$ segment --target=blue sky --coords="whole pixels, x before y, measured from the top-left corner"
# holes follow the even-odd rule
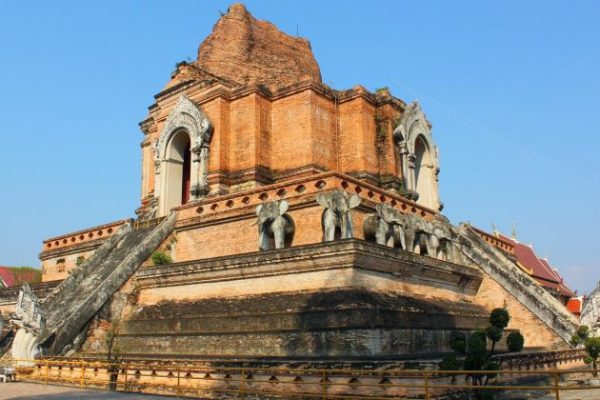
[[[360,83],[370,89],[387,86],[404,101],[419,100],[433,125],[441,160],[440,189],[446,215],[454,222],[468,221],[487,230],[492,222],[508,234],[514,221],[520,242],[532,243],[538,254],[547,256],[575,290],[589,292],[600,278],[598,247],[600,172],[598,165],[600,93],[600,3],[593,1],[450,1],[309,1],[296,2],[280,1],[246,1],[247,8],[258,18],[270,20],[286,32],[309,38],[325,82],[340,90]],[[137,126],[178,61],[195,58],[198,46],[230,2],[216,1],[55,1],[0,2],[0,137],[4,153],[0,160],[2,224],[0,228],[0,265],[39,265],[37,258],[43,238],[131,216],[139,203],[141,134]]]

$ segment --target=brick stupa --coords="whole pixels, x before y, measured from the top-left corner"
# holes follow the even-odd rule
[[[485,327],[491,309],[505,306],[513,317],[508,328],[523,331],[529,348],[564,348],[577,322],[564,306],[517,266],[508,244],[465,226],[452,226],[442,214],[438,191],[439,162],[431,125],[417,102],[407,104],[384,89],[373,93],[359,86],[348,90],[335,90],[322,83],[319,69],[307,40],[287,35],[268,22],[258,21],[239,3],[222,16],[198,51],[198,61],[179,64],[168,85],[157,96],[141,126],[143,133],[141,203],[135,221],[123,220],[45,240],[41,256],[47,288],[57,287],[41,301],[48,319],[39,343],[52,355],[68,351],[105,356],[110,350],[105,339],[110,334],[123,357],[138,357],[267,360],[315,360],[320,363],[352,358],[375,363],[447,353],[450,333]]]

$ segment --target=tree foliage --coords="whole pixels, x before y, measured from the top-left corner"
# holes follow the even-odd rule
[[[451,334],[449,345],[450,348],[457,353],[462,355],[466,353],[466,347],[467,345],[466,336],[463,332],[453,331]]]
[[[25,283],[38,283],[42,281],[42,273],[39,269],[26,266],[22,266],[18,267],[12,267],[8,268],[10,272],[12,272],[14,279],[14,286],[19,286]]]
[[[167,254],[163,252],[157,251],[151,255],[152,263],[156,266],[171,264],[173,261],[171,257]]]
[[[503,308],[495,308],[490,314],[490,322],[491,326],[495,327],[501,330],[505,329],[507,327],[510,320],[510,316],[507,310]]]
[[[519,352],[523,350],[524,344],[524,338],[522,334],[518,331],[514,331],[516,332],[511,332],[507,337],[506,341],[509,352]]]
[[[575,347],[579,346],[584,344],[586,340],[589,336],[589,327],[585,325],[581,325],[575,333],[571,338],[570,343]]]
[[[598,376],[597,370],[598,368],[598,358],[600,355],[600,337],[587,337],[584,343],[585,350],[588,355],[588,362],[592,364],[593,372],[593,376],[596,377]]]
[[[502,308],[496,308],[490,314],[489,321],[490,325],[483,330],[479,330],[472,332],[468,335],[462,332],[452,332],[449,341],[449,346],[455,353],[444,358],[439,367],[443,370],[455,370],[461,367],[465,370],[474,371],[489,371],[483,374],[473,373],[469,375],[473,385],[477,387],[475,395],[478,400],[494,399],[494,391],[485,388],[489,380],[495,378],[500,367],[499,363],[495,362],[492,358],[496,344],[501,341],[505,329],[509,324],[510,316],[507,310]],[[514,352],[522,351],[524,344],[524,336],[518,331],[513,331],[506,337],[506,343],[509,351]],[[462,364],[456,355],[465,356]],[[492,344],[488,351],[488,342]]]

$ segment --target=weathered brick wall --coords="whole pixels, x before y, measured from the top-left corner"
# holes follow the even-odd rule
[[[256,224],[257,219],[254,208],[250,208],[238,219],[203,226],[196,229],[188,229],[177,232],[176,261],[180,262],[252,252],[258,251],[258,228]],[[294,221],[296,229],[292,245],[296,246],[313,243],[318,243],[322,241],[321,218],[323,210],[315,201],[313,207],[290,210],[288,213]]]
[[[503,305],[503,300],[493,282],[485,282],[476,296],[464,296],[427,285],[397,285],[380,277],[332,272],[297,274],[252,280],[243,280],[169,288],[171,293],[151,300],[150,292],[166,294],[169,290],[142,290],[139,304],[149,304],[136,309],[141,315],[129,315],[124,318],[118,341],[120,348],[133,354],[159,354],[211,356],[357,356],[370,357],[431,353],[448,350],[447,344],[450,332],[455,329],[473,329],[486,327],[488,310]],[[360,310],[348,311],[359,296],[340,293],[342,309],[335,309],[335,301],[318,302],[318,298],[337,286],[369,288],[388,297],[403,296],[426,306],[427,311],[405,319],[403,312],[415,312],[418,307],[409,303],[396,309],[387,318],[378,307],[364,314]],[[559,341],[546,327],[519,304],[509,301],[505,303],[513,318],[508,329],[519,329],[525,334],[527,347],[551,347]],[[289,296],[305,296],[299,310]],[[325,306],[333,306],[333,310],[314,313]],[[442,314],[429,308],[446,307]],[[277,312],[277,304],[283,308]]]
[[[435,280],[420,278],[415,270],[415,277],[406,276],[403,272],[396,275],[350,267],[340,258],[337,265],[319,256],[315,256],[315,266],[319,266],[320,270],[308,270],[291,265],[285,272],[279,270],[273,275],[268,274],[273,268],[266,265],[262,273],[257,276],[244,269],[234,270],[226,277],[221,277],[215,268],[212,279],[200,282],[190,277],[190,282],[177,284],[176,288],[170,285],[167,277],[163,284],[161,279],[155,285],[142,285],[138,305],[152,308],[165,302],[184,306],[190,302],[215,301],[219,299],[224,302],[238,299],[287,295],[291,293],[316,293],[339,290],[360,289],[387,295],[406,296],[417,299],[425,304],[446,304],[453,313],[456,323],[455,328],[462,329],[485,328],[487,315],[493,308],[506,307],[513,318],[508,329],[520,329],[526,337],[526,347],[552,348],[566,345],[546,324],[508,293],[495,281],[486,274],[475,291],[453,286],[440,277]],[[479,317],[472,313],[461,311],[461,307],[470,305],[479,309]],[[426,321],[434,321],[436,315],[425,313],[421,316]],[[433,333],[421,333],[435,342],[441,340]],[[327,320],[333,320],[342,314],[334,312]],[[272,316],[265,310],[264,323]],[[346,298],[349,305],[354,297],[350,296]],[[375,264],[380,256],[373,254]],[[246,308],[239,308],[240,313],[246,312]],[[425,260],[429,257],[414,256]],[[125,319],[132,318],[130,313]],[[169,319],[168,313],[164,316]]]
[[[44,282],[49,281],[65,279],[73,269],[77,268],[77,261],[79,257],[83,257],[86,259],[93,253],[94,249],[90,250],[80,251],[64,254],[60,254],[56,256],[42,260],[42,267],[43,277],[42,279]],[[64,260],[64,262],[59,262],[59,260]]]
[[[86,259],[107,239],[113,236],[127,221],[122,220],[70,233],[57,237],[45,240],[40,254],[40,258],[42,263],[42,282],[65,279],[71,271],[77,267],[77,260],[80,256]]]
[[[380,185],[380,179],[399,176],[392,137],[393,123],[402,112],[400,105],[387,102],[378,103],[372,94],[360,88],[353,94],[334,94],[322,88],[307,83],[299,88],[289,88],[275,96],[250,87],[243,90],[232,90],[219,86],[192,86],[184,93],[203,110],[213,125],[213,134],[209,164],[209,181],[213,191],[236,191],[296,175],[305,174],[308,167],[316,171],[339,171],[354,174],[373,184]],[[155,189],[154,155],[149,144],[160,137],[166,120],[181,92],[175,92],[159,98],[144,126],[147,135],[143,142],[143,168],[142,199],[147,198]]]

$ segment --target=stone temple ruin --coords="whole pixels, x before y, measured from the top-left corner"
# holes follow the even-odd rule
[[[584,300],[581,315],[581,324],[589,327],[592,336],[600,336],[600,282],[595,289]]]
[[[384,89],[373,93],[361,86],[339,91],[324,84],[308,40],[287,35],[268,22],[256,20],[241,4],[234,4],[218,21],[199,49],[197,61],[179,63],[166,86],[157,95],[142,123],[142,193],[136,219],[118,221],[45,240],[41,255],[45,282],[32,290],[0,293],[0,309],[5,316],[16,311],[17,319],[5,320],[0,345],[5,357],[30,358],[39,355],[104,355],[117,352],[124,357],[170,358],[301,359],[323,360],[348,359],[376,360],[423,357],[448,351],[448,337],[455,330],[472,330],[486,325],[490,309],[505,306],[513,317],[508,328],[522,330],[528,349],[559,349],[566,346],[579,321],[515,263],[503,243],[465,224],[453,227],[443,215],[438,190],[439,162],[431,125],[418,103],[405,103]],[[158,251],[173,262],[153,263],[150,255]]]

